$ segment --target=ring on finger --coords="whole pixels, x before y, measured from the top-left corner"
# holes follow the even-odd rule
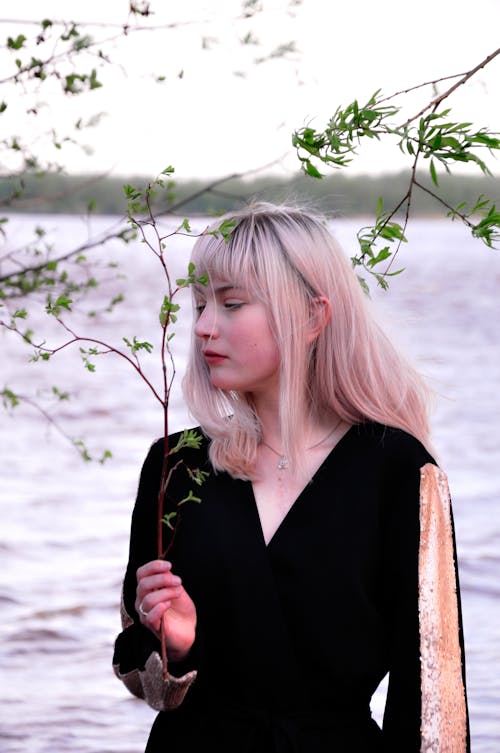
[[[145,611],[143,607],[143,602],[141,602],[138,609],[139,612],[142,616],[147,617],[149,613],[150,612]]]

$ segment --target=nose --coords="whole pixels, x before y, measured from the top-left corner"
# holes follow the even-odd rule
[[[216,313],[213,306],[207,304],[198,316],[194,328],[194,332],[197,337],[204,339],[215,339],[219,336]]]

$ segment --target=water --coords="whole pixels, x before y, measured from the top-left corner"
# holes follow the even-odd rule
[[[60,404],[57,414],[61,426],[70,434],[87,437],[90,451],[97,456],[109,447],[115,457],[105,465],[83,463],[64,437],[30,406],[20,406],[13,416],[0,413],[0,440],[2,473],[0,550],[3,564],[0,577],[1,624],[0,629],[0,750],[4,753],[142,753],[155,712],[126,692],[111,672],[112,643],[119,628],[118,610],[121,581],[127,557],[129,523],[140,467],[151,441],[162,433],[162,414],[153,396],[126,364],[111,356],[98,358],[94,375],[82,367],[77,352],[61,352],[54,362],[26,365],[27,352],[15,338],[5,333],[0,334],[2,357],[0,382],[27,394],[39,393],[42,400],[54,384],[74,392],[73,400]],[[500,497],[500,326],[500,254],[471,239],[463,227],[443,221],[418,221],[413,222],[401,262],[408,270],[395,279],[388,294],[373,291],[373,298],[388,329],[426,373],[438,394],[433,423],[440,463],[448,475],[454,503],[463,604],[473,753],[497,753],[500,749],[500,517],[497,510]],[[108,282],[99,294],[103,301],[122,288],[127,298],[110,316],[97,315],[91,331],[119,345],[122,337],[156,340],[157,314],[164,290],[153,258],[141,244],[127,249],[111,243],[109,253],[121,259],[127,269],[128,279]],[[17,245],[36,222],[53,229],[55,241],[62,250],[86,235],[86,224],[72,217],[23,217],[11,218]],[[177,373],[171,406],[171,431],[190,424],[179,390],[190,323],[189,308],[184,308],[174,340]],[[356,221],[339,220],[332,227],[349,254],[353,252]],[[174,253],[174,277],[183,276],[190,242],[180,238]],[[153,354],[143,361],[150,377],[157,380],[157,363]],[[97,218],[94,232],[110,226],[114,218]],[[383,687],[374,699],[374,714],[381,714]],[[62,334],[54,330],[52,337],[62,343]]]

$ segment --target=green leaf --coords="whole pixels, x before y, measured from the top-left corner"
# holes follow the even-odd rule
[[[200,486],[210,474],[206,471],[202,471],[198,468],[192,469],[188,467],[187,470],[189,476],[193,482]]]
[[[168,513],[163,516],[162,521],[165,525],[172,530],[174,530],[174,526],[172,525],[172,521],[177,515],[178,514],[175,511]]]
[[[55,307],[62,308],[67,309],[65,310],[71,311],[71,305],[73,301],[68,297],[64,295],[60,295],[57,299],[55,303]]]
[[[149,353],[151,353],[153,349],[153,345],[147,341],[138,341],[135,335],[132,342],[125,337],[121,338],[129,348],[134,355],[137,351],[141,350],[145,350]]]
[[[308,158],[303,164],[304,169],[305,173],[312,177],[319,179],[323,179],[323,176],[315,166],[311,163]]]
[[[5,408],[14,408],[18,406],[20,402],[19,398],[13,391],[6,387],[4,387],[0,394],[1,395],[3,404]]]
[[[93,38],[88,34],[83,34],[85,35],[78,36],[73,40],[72,50],[77,53],[90,47],[94,42]]]
[[[188,495],[178,502],[178,506],[179,506],[186,503],[187,502],[192,501],[197,503],[201,503],[201,498],[198,497],[192,494],[194,493],[190,489]]]
[[[472,137],[472,141],[479,144],[483,145],[490,149],[500,149],[500,139],[496,138],[496,136],[480,131]]]
[[[379,286],[384,290],[388,290],[388,284],[384,276],[379,274],[375,274],[375,277]]]
[[[130,200],[134,200],[140,198],[142,194],[141,193],[140,191],[129,184],[125,184],[123,188],[126,198]]]
[[[219,227],[219,231],[226,242],[228,242],[231,234],[237,223],[236,220],[224,220]]]
[[[159,320],[162,327],[165,327],[168,321],[170,320],[175,323],[176,319],[175,313],[179,311],[180,305],[172,302],[169,296],[165,296],[161,305],[159,316]]]
[[[52,392],[60,401],[69,400],[69,392],[65,391],[64,392],[60,390],[57,386],[53,386],[52,388]]]
[[[9,49],[13,49],[17,50],[22,48],[24,46],[24,42],[28,39],[22,34],[19,34],[16,38],[8,37],[7,41],[7,45]]]
[[[376,256],[367,262],[367,267],[371,268],[385,260],[391,256],[392,254],[388,247],[385,247],[381,250],[380,250]]]
[[[437,186],[438,186],[438,180],[435,166],[434,161],[435,160],[431,159],[430,164],[430,172],[433,183]]]
[[[364,293],[369,296],[370,292],[369,287],[365,279],[361,277],[358,274],[357,278],[360,285]]]
[[[82,84],[85,82],[86,76],[77,74],[71,74],[64,77],[64,83],[63,88],[65,93],[72,94],[78,94],[82,92],[83,88]]]
[[[180,435],[177,443],[174,447],[169,449],[169,455],[179,452],[182,448],[187,447],[194,449],[199,449],[203,438],[201,434],[194,429],[186,429]]]
[[[92,458],[83,440],[79,439],[73,440],[73,444],[78,450],[83,460],[87,462],[91,462]]]
[[[109,450],[105,450],[99,461],[100,464],[104,464],[106,461],[107,460],[112,458],[112,452]]]
[[[225,242],[229,242],[230,236],[232,231],[237,224],[237,220],[225,220],[215,229],[206,231],[206,234],[211,235],[217,238],[220,234]]]
[[[45,309],[49,315],[57,316],[60,314],[61,308],[71,311],[72,299],[64,295],[58,297],[55,303],[53,303],[50,293],[47,297],[47,301]],[[53,280],[49,281],[53,283]],[[48,280],[45,282],[49,282]]]

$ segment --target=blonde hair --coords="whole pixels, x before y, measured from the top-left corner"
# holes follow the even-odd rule
[[[206,274],[250,290],[267,306],[271,326],[280,350],[280,416],[282,451],[293,461],[297,460],[300,449],[301,428],[307,416],[326,418],[330,413],[352,424],[371,420],[407,431],[429,448],[429,388],[415,369],[392,344],[373,317],[368,300],[347,258],[321,218],[303,209],[260,202],[228,214],[197,239],[191,257],[198,275]],[[253,408],[250,395],[212,387],[208,366],[202,356],[199,339],[194,336],[183,384],[184,395],[190,412],[210,439],[210,458],[215,470],[224,470],[238,478],[251,478],[261,431],[260,422]],[[320,296],[327,297],[331,307],[331,319],[312,343],[307,336],[312,307]],[[219,227],[223,219],[235,222],[228,240],[211,232]]]

